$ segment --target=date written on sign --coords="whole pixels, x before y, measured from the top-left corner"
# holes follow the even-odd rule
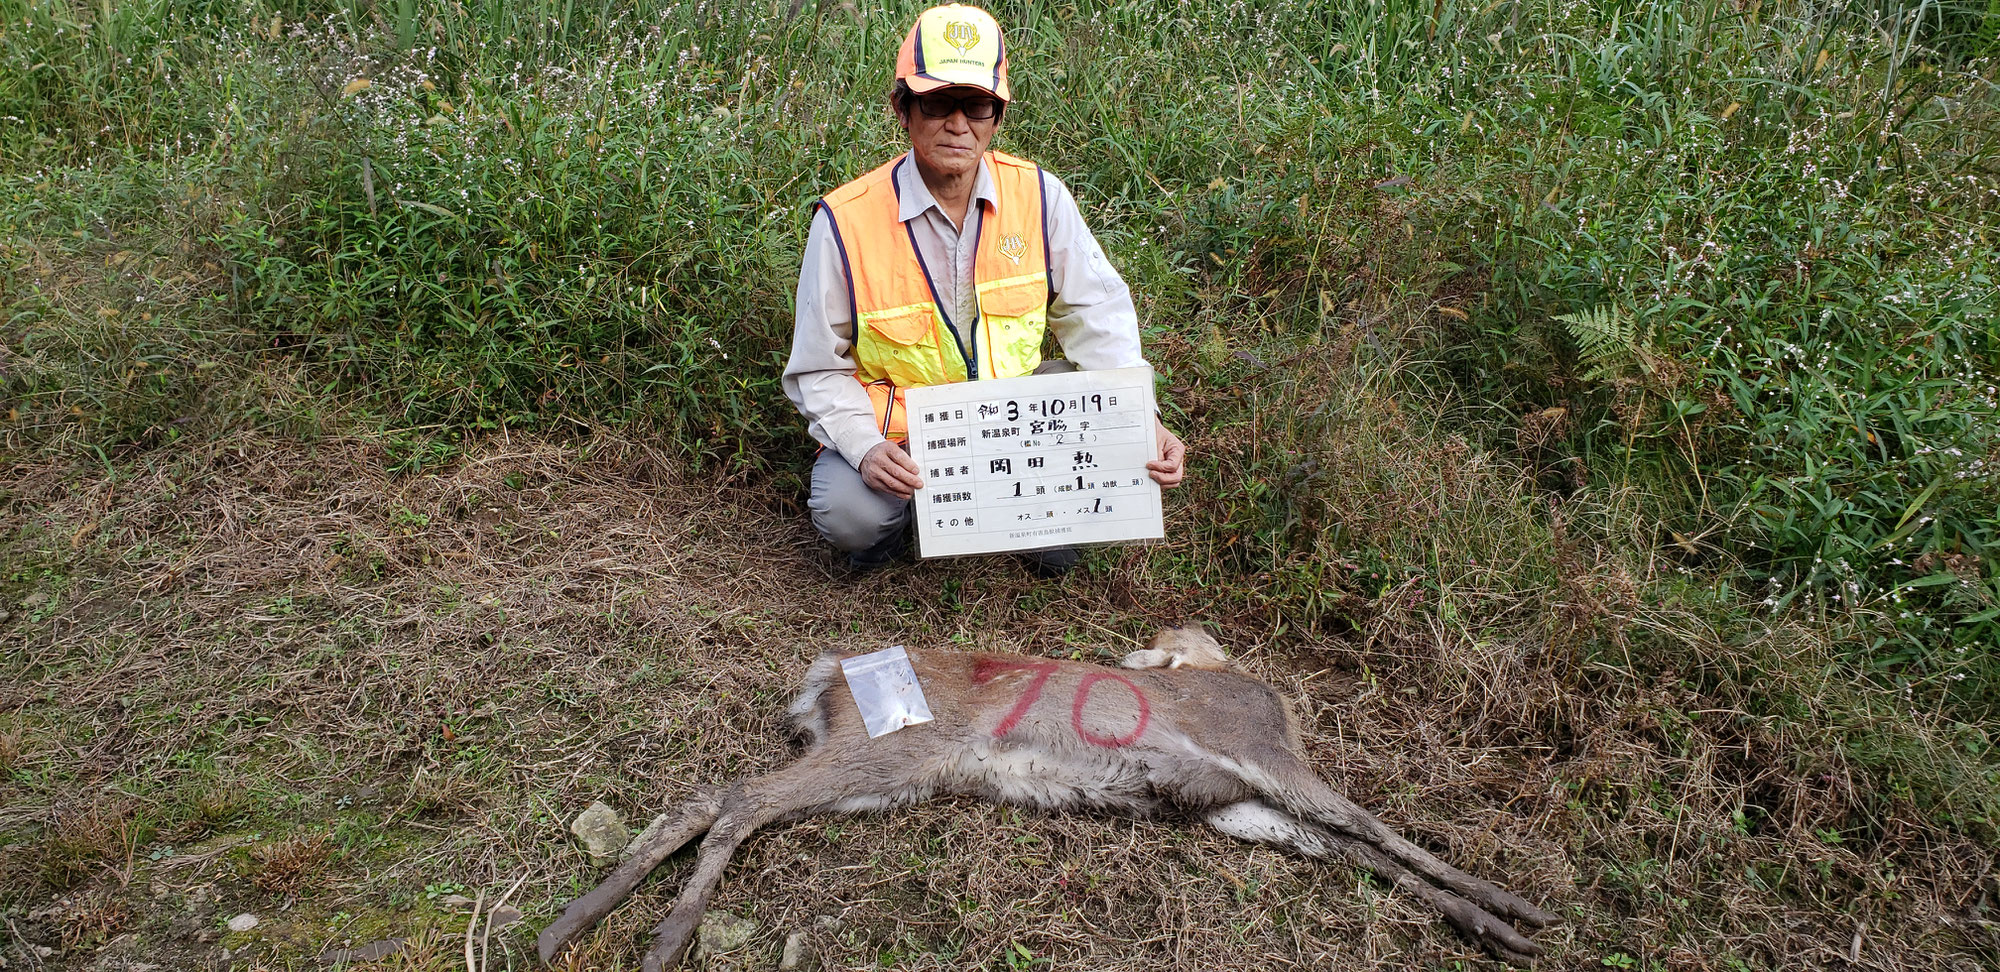
[[[926,558],[1156,539],[1164,537],[1160,491],[1144,464],[1157,456],[1152,371],[1148,367],[968,382],[912,389],[907,396],[911,453],[925,479],[914,506],[921,555]]]

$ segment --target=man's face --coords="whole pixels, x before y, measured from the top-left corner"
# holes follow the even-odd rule
[[[953,178],[974,171],[987,149],[999,123],[999,101],[986,91],[971,86],[953,86],[920,95],[902,118],[919,166],[935,174]],[[981,114],[988,115],[983,119],[970,117]]]

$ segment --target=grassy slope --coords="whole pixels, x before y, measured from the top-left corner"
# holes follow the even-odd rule
[[[303,10],[132,4],[103,24],[90,11],[8,5],[6,172],[8,678],[0,734],[11,809],[3,860],[26,931],[76,962],[126,931],[118,951],[212,960],[219,918],[299,902],[253,938],[288,963],[326,943],[450,925],[437,902],[458,886],[496,892],[525,868],[534,919],[583,879],[559,821],[600,795],[636,816],[689,785],[778,759],[770,723],[799,660],[847,626],[868,640],[967,638],[1021,650],[1111,652],[1155,622],[1209,617],[1303,704],[1319,764],[1356,795],[1451,856],[1563,907],[1562,961],[1698,968],[1830,964],[1862,924],[1871,958],[1923,968],[1992,953],[1989,845],[2000,793],[1991,740],[1991,598],[1992,435],[1989,138],[1977,79],[1835,23],[1651,5],[1624,12],[1384,7],[1366,18],[1334,6],[1007,8],[1024,96],[1004,140],[1065,174],[1132,282],[1203,483],[1178,499],[1173,543],[1101,558],[1092,577],[1038,589],[1001,564],[903,572],[888,593],[827,576],[795,518],[798,436],[774,385],[805,202],[891,145],[871,69],[903,18],[813,6],[796,22],[707,5],[638,11],[627,22],[496,5],[429,20],[300,20]],[[1160,829],[949,808],[906,823],[811,824],[752,848],[729,905],[771,921],[760,949],[819,914],[853,911],[811,945],[836,964],[1011,964],[1053,954],[1066,964],[1166,966],[1213,967],[1215,955],[1435,967],[1458,951],[1411,910],[1300,864]],[[527,427],[573,428],[568,418],[631,424],[583,458]],[[1550,315],[1607,306],[1634,322],[1573,330]],[[435,935],[412,965],[459,962]],[[600,955],[626,955],[636,911]],[[718,477],[735,504],[701,508]]]

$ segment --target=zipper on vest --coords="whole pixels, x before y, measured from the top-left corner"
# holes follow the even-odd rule
[[[979,283],[979,248],[983,235],[985,214],[977,198],[971,201],[971,208],[978,211],[979,223],[975,230],[973,243],[974,259],[973,291],[975,314],[975,318],[971,325],[972,329],[974,351],[969,366],[971,380],[977,380],[978,350],[977,332],[979,327],[984,321],[983,308],[980,304]],[[990,340],[987,349],[991,350]]]
[[[979,380],[978,367],[976,334],[972,352],[968,352],[964,339],[944,308],[931,273],[914,236],[914,230],[906,221],[904,225],[912,251],[916,258],[932,297],[934,312],[944,324],[961,356],[969,380]],[[975,264],[974,297],[977,308],[977,273]],[[974,245],[976,261],[978,236],[976,232]],[[983,218],[981,218],[980,233],[983,233]]]

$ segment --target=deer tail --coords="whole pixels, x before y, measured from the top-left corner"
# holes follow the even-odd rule
[[[840,653],[828,651],[820,654],[808,668],[802,690],[787,709],[787,718],[794,731],[805,738],[809,746],[817,746],[825,739],[828,729],[828,718],[823,702],[824,694],[840,675]]]

